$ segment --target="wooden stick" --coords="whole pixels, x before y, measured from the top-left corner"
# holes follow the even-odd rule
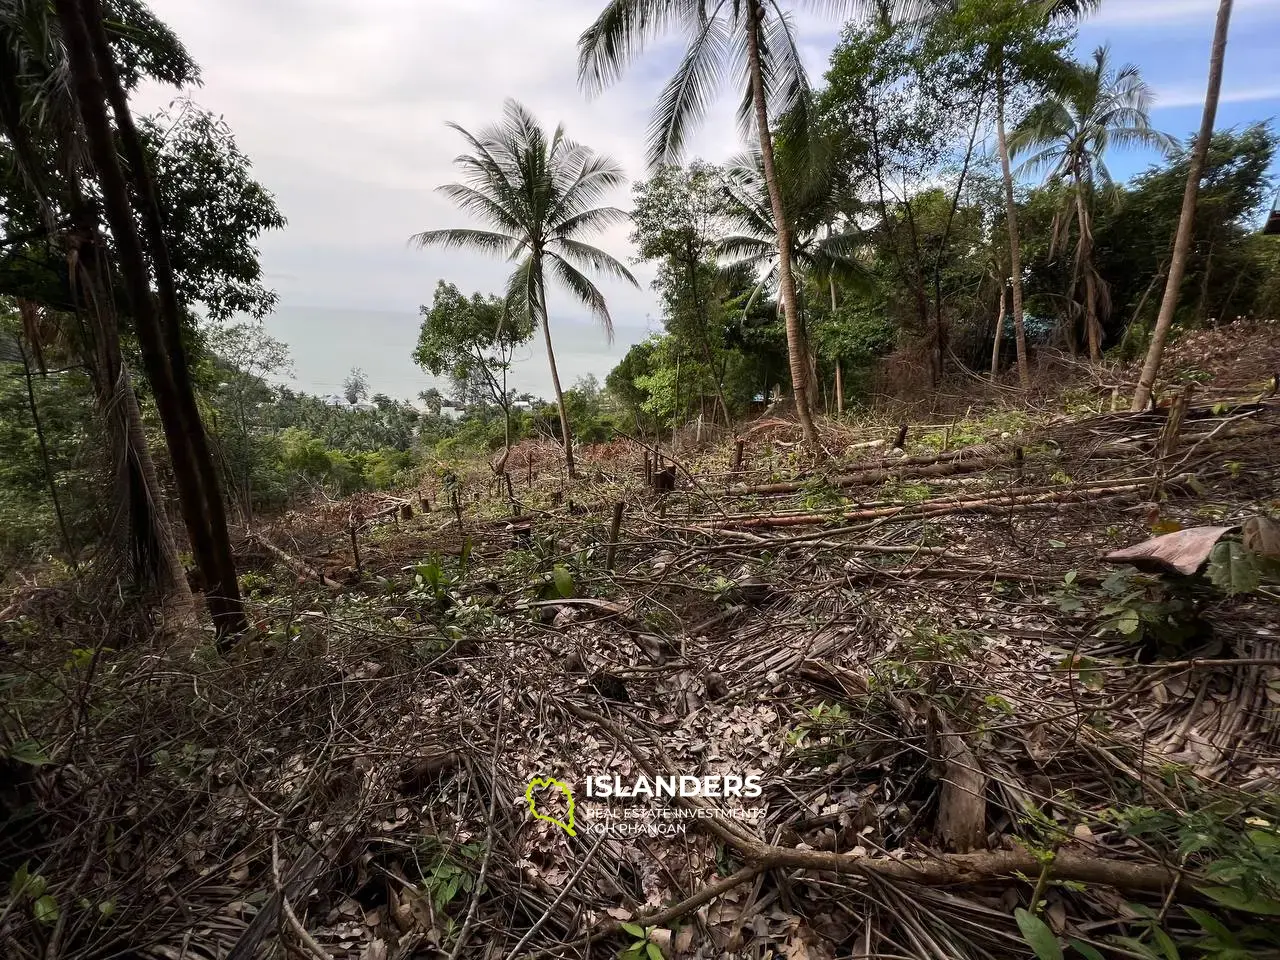
[[[342,586],[302,561],[290,555],[255,532],[248,533],[250,540],[269,552],[287,567],[301,576],[318,581],[330,590],[341,590]]]
[[[615,565],[616,553],[625,506],[624,502],[618,502],[614,506],[606,558],[606,569],[612,571]]]
[[[735,441],[735,452],[732,472],[736,474],[742,473],[745,448],[745,440],[740,438]]]

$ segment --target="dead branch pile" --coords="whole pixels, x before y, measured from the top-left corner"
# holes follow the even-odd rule
[[[252,958],[280,951],[320,958],[610,956],[633,941],[637,924],[667,957],[895,957],[939,959],[1029,956],[1014,910],[1030,909],[1057,935],[1109,952],[1108,935],[1137,933],[1149,913],[1192,931],[1183,906],[1206,906],[1203,856],[1180,854],[1177,839],[1132,830],[1140,816],[1182,818],[1229,797],[1243,819],[1280,778],[1280,624],[1268,598],[1204,597],[1177,655],[1107,626],[1101,600],[1065,604],[1107,577],[1101,554],[1147,538],[1159,523],[1236,525],[1277,496],[1277,405],[1188,406],[1181,436],[1157,456],[1161,412],[1066,421],[998,448],[885,457],[835,465],[820,478],[785,478],[745,488],[718,463],[682,464],[680,490],[657,496],[642,488],[640,460],[572,488],[550,477],[516,490],[529,512],[514,522],[470,508],[461,521],[439,508],[367,537],[365,578],[341,592],[320,585],[342,553],[341,525],[311,553],[271,540],[291,574],[252,598],[259,633],[226,660],[211,655],[179,664],[115,643],[82,607],[52,643],[29,616],[8,625],[2,673],[20,675],[13,706],[45,763],[26,766],[0,802],[28,817],[0,851],[6,863],[37,862],[60,908],[53,921],[15,899],[0,923],[7,956]],[[759,777],[761,798],[590,799],[586,778],[688,777]],[[573,786],[575,834],[530,815],[525,789],[549,777]],[[637,808],[663,812],[681,830],[629,836],[592,829]],[[938,467],[962,465],[975,483],[955,493]],[[748,470],[767,442],[747,440]],[[612,550],[610,516],[623,518]]]

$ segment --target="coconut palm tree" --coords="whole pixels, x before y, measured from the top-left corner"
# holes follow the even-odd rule
[[[605,298],[586,273],[602,273],[639,285],[629,270],[613,257],[579,238],[627,220],[627,213],[612,206],[597,206],[607,192],[626,182],[621,169],[613,160],[567,138],[561,126],[548,137],[531,113],[514,99],[506,101],[503,120],[475,135],[453,122],[448,125],[462,135],[471,151],[455,158],[465,181],[442,186],[438,190],[467,212],[487,222],[492,229],[445,229],[424,231],[409,238],[413,245],[469,248],[500,255],[518,263],[508,283],[507,302],[512,311],[543,331],[558,408],[568,474],[576,477],[570,429],[552,343],[546,293],[548,274],[591,311],[612,341],[612,322]]]
[[[1069,235],[1072,215],[1075,219],[1076,239],[1074,285],[1082,295],[1082,308],[1090,357],[1095,362],[1101,359],[1102,322],[1111,307],[1107,285],[1096,269],[1093,258],[1093,212],[1098,192],[1114,183],[1103,157],[1110,146],[1152,146],[1167,152],[1177,146],[1174,138],[1152,128],[1149,114],[1155,95],[1131,63],[1114,70],[1107,46],[1100,46],[1065,89],[1035,106],[1009,140],[1011,155],[1030,154],[1020,167],[1020,173],[1046,173],[1049,180],[1068,183],[1067,209],[1059,212],[1051,245],[1055,246]],[[1074,329],[1070,334],[1073,351],[1076,339]]]
[[[790,366],[796,410],[811,452],[819,452],[818,437],[811,413],[808,352],[799,313],[792,257],[793,248],[775,157],[770,118],[806,109],[808,84],[791,20],[776,0],[612,0],[580,38],[579,83],[590,92],[598,92],[616,79],[647,42],[669,30],[685,32],[690,41],[678,69],[659,97],[650,127],[649,160],[653,166],[677,162],[690,131],[704,116],[720,83],[732,74],[744,92],[737,118],[745,136],[753,131],[757,139],[776,232],[778,286],[786,324]],[[857,14],[885,6],[883,0],[830,0],[822,4],[836,14]]]
[[[1219,99],[1232,6],[1232,0],[1220,0],[1211,55],[1207,93],[1201,125],[1191,156],[1187,183],[1162,303],[1155,328],[1131,407],[1133,412],[1144,410],[1149,402],[1162,359],[1163,349],[1171,327],[1193,235],[1199,187],[1213,131]]]
[[[820,284],[838,280],[851,284],[869,281],[869,274],[856,255],[864,244],[863,234],[851,228],[836,232],[832,227],[840,199],[833,191],[827,195],[799,187],[788,190],[788,183],[784,178],[784,203],[788,211],[788,235],[791,241],[790,256],[795,274],[811,274]],[[749,310],[764,290],[777,280],[781,260],[775,240],[777,233],[760,151],[750,150],[726,163],[724,178],[728,201],[728,219],[738,232],[719,241],[715,252],[763,272],[744,309]]]

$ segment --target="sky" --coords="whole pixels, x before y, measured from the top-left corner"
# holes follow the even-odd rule
[[[576,86],[576,40],[604,5],[601,0],[199,0],[150,0],[155,13],[175,30],[202,68],[203,86],[188,91],[146,86],[135,94],[134,108],[148,113],[182,94],[227,119],[261,183],[273,192],[289,226],[261,238],[265,282],[279,293],[280,305],[265,327],[291,347],[295,388],[334,394],[353,365],[364,369],[374,390],[409,399],[433,383],[409,358],[417,339],[418,311],[443,277],[466,291],[502,291],[510,266],[474,252],[410,249],[406,238],[424,229],[474,225],[433,189],[456,178],[452,162],[463,146],[447,120],[475,130],[499,119],[505,97],[520,99],[548,126],[563,122],[571,137],[617,159],[632,179],[643,178],[645,132],[651,106],[682,52],[678,37],[654,44],[608,91],[590,100]],[[1199,128],[1217,0],[1104,0],[1100,12],[1082,26],[1077,47],[1081,56],[1108,42],[1117,63],[1135,63],[1159,96],[1152,123],[1182,138]],[[641,289],[602,279],[617,332],[612,345],[579,306],[552,291],[549,308],[562,382],[593,374],[601,381],[630,345],[661,329],[648,266],[634,266]],[[1234,126],[1280,115],[1280,0],[1235,0],[1218,127]],[[732,92],[726,92],[688,146],[687,155],[720,162],[740,150]],[[819,83],[841,25],[791,4],[813,82]],[[526,350],[512,374],[518,389],[550,394],[544,347],[537,341]],[[1157,158],[1147,153],[1115,153],[1107,158],[1114,176],[1126,179]],[[626,226],[602,234],[596,242],[621,260],[633,257]],[[609,202],[629,208],[630,188],[622,188]]]

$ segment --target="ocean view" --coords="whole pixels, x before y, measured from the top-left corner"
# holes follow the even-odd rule
[[[415,311],[369,310],[282,305],[264,321],[268,333],[287,344],[294,365],[290,388],[322,395],[337,393],[352,366],[360,367],[368,378],[371,393],[381,392],[398,399],[413,399],[421,391],[435,384],[447,392],[447,382],[429,376],[410,358],[417,342],[420,319]],[[644,327],[616,325],[614,343],[610,345],[600,327],[572,318],[558,320],[552,315],[552,335],[562,384],[567,390],[577,378],[593,373],[602,383],[607,373],[621,360],[631,345],[644,339],[650,331]],[[518,392],[528,391],[548,399],[553,393],[543,340],[540,333],[520,350],[511,374],[511,386]]]

